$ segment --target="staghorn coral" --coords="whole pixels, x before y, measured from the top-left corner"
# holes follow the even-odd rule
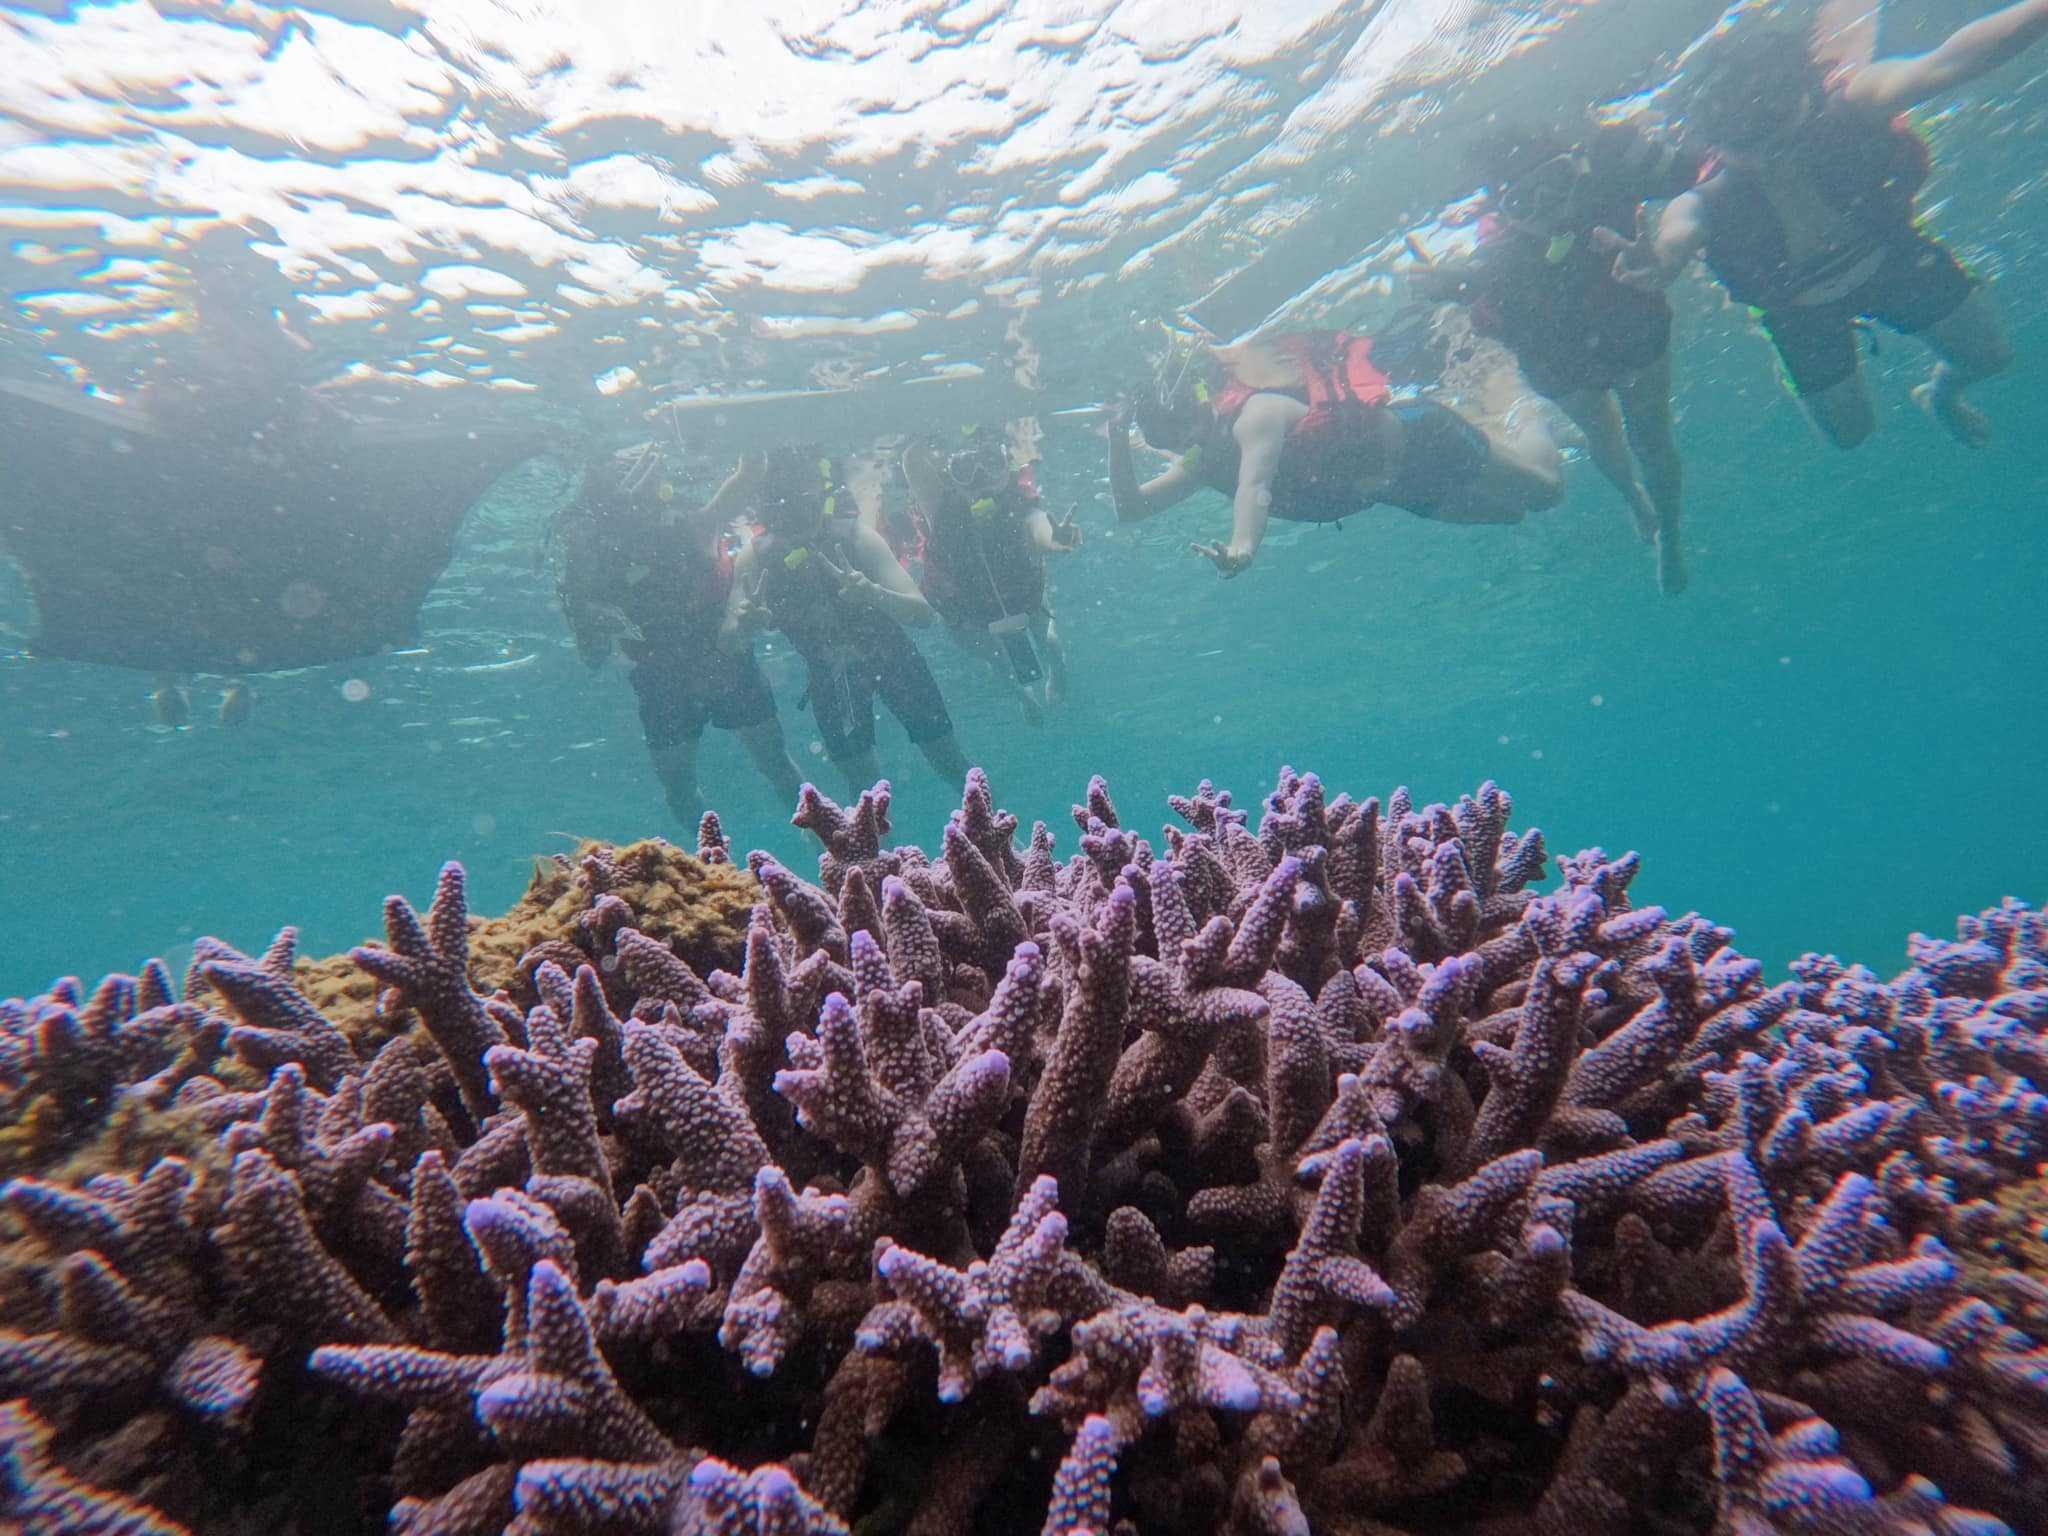
[[[40,997],[0,1002],[0,1177],[25,1171],[80,1180],[100,1170],[142,1170],[162,1155],[202,1158],[219,1125],[167,1110],[186,1081],[208,1077],[237,1092],[261,1089],[271,1068],[286,1059],[307,1065],[320,1089],[350,1062],[369,1062],[392,1036],[412,1030],[417,1016],[349,954],[320,958],[299,956],[297,930],[285,927],[262,956],[251,957],[213,939],[198,940],[180,1001],[171,975],[156,961],[134,976],[109,976],[89,991],[77,978],[62,978]],[[625,926],[702,972],[742,964],[742,938],[758,889],[722,855],[700,861],[658,838],[621,847],[586,842],[573,854],[538,860],[527,893],[499,918],[467,918],[469,983],[484,997],[504,990],[524,1008],[537,1001],[533,973],[547,960],[574,970],[590,962],[628,1005],[634,996],[612,962],[611,938]]]
[[[0,1005],[0,1079],[35,1137],[67,1088],[103,1127],[136,1102],[184,1127],[186,1156],[88,1179],[16,1178],[0,1195],[17,1237],[0,1277],[0,1376],[16,1506],[54,1500],[111,1530],[305,1525],[292,1498],[407,1533],[1156,1532],[1618,1536],[1635,1530],[1964,1536],[2043,1529],[2048,1500],[2048,1290],[2025,1272],[2024,1195],[2048,1153],[2048,924],[2016,902],[1962,922],[1955,942],[1916,938],[1896,979],[1810,956],[1773,987],[1711,922],[1630,903],[1637,860],[1582,852],[1538,895],[1546,854],[1493,785],[1451,807],[1352,801],[1287,770],[1254,819],[1205,782],[1156,844],[1127,827],[1101,779],[1075,808],[1078,850],[1061,862],[1049,828],[1021,830],[975,773],[933,856],[891,844],[886,784],[847,810],[807,788],[794,819],[823,845],[817,884],[762,854],[737,867],[714,820],[691,860],[662,844],[591,852],[536,879],[525,951],[468,918],[452,867],[426,920],[394,898],[385,946],[357,951],[377,1021],[330,1013],[284,939],[262,958],[203,943],[182,998],[161,970]],[[722,937],[710,955],[670,919],[688,881],[709,882]]]

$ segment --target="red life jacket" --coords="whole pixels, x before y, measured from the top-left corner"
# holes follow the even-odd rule
[[[1234,379],[1211,402],[1218,422],[1228,427],[1255,393],[1283,393],[1299,399],[1309,407],[1309,415],[1295,425],[1294,432],[1319,430],[1341,406],[1382,406],[1391,396],[1390,380],[1372,363],[1373,338],[1345,331],[1300,332],[1278,338],[1277,346],[1296,366],[1299,383],[1294,387],[1259,388]]]
[[[1359,483],[1379,473],[1380,449],[1369,429],[1369,415],[1391,400],[1390,380],[1372,363],[1372,338],[1347,332],[1310,332],[1281,337],[1277,345],[1296,362],[1300,383],[1291,387],[1256,387],[1234,380],[1211,402],[1215,418],[1192,454],[1197,478],[1228,496],[1236,490],[1242,455],[1234,436],[1234,421],[1253,394],[1283,394],[1308,406],[1306,413],[1290,427],[1272,485],[1275,517],[1308,522],[1334,521],[1360,510]]]

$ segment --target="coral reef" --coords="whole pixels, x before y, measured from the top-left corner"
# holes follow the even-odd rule
[[[2048,1290],[2021,1268],[2020,1190],[2048,1158],[2048,921],[2013,901],[1909,947],[1910,969],[1890,980],[1813,955],[1773,987],[1710,921],[1631,904],[1635,857],[1564,857],[1548,894],[1541,834],[1511,832],[1509,798],[1490,784],[1453,806],[1350,800],[1289,769],[1253,819],[1205,782],[1155,843],[1127,827],[1099,779],[1075,809],[1076,852],[1001,812],[978,772],[932,853],[892,843],[886,784],[844,808],[807,788],[793,818],[824,847],[815,883],[762,854],[738,866],[708,818],[695,861],[644,843],[544,871],[515,929],[473,925],[452,864],[426,914],[393,897],[384,942],[352,952],[375,1017],[343,1016],[281,943],[255,959],[204,943],[182,994],[161,967],[0,1005],[0,1076],[34,1137],[138,1103],[186,1127],[182,1152],[0,1187],[13,1242],[0,1265],[0,1509],[104,1532],[239,1529],[461,1533],[1092,1533],[1621,1536],[1634,1531],[1965,1536],[2048,1529]],[[743,941],[719,947],[720,917],[745,907]]]
[[[337,1067],[370,1059],[394,1033],[412,1027],[412,1015],[383,1006],[385,986],[349,954],[313,959],[297,956],[297,931],[285,928],[255,967],[288,984],[286,994],[247,972],[252,960],[213,939],[199,941],[178,1003],[172,978],[159,962],[134,977],[108,977],[89,994],[77,979],[60,980],[46,995],[0,1013],[0,1030],[33,1043],[17,1051],[0,1037],[0,1177],[24,1171],[77,1180],[101,1170],[140,1170],[164,1154],[198,1156],[220,1127],[170,1110],[178,1087],[204,1073],[237,1090],[260,1089],[274,1063],[256,1049],[264,1010],[293,1009],[346,1038],[328,1045]],[[748,920],[760,888],[717,847],[693,856],[665,841],[652,839],[621,847],[585,842],[572,854],[540,859],[522,900],[500,917],[468,919],[468,984],[486,997],[504,991],[522,1007],[536,1003],[531,974],[543,957],[574,968],[609,956],[609,935],[623,925],[661,944],[700,974],[740,965]]]

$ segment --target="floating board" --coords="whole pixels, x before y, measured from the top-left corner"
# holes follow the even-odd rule
[[[23,570],[41,625],[29,647],[38,656],[149,670],[239,673],[295,668],[366,655],[414,640],[419,605],[448,562],[456,530],[468,508],[503,470],[534,452],[531,427],[427,411],[407,422],[364,422],[314,408],[290,421],[176,433],[143,411],[41,384],[0,384],[0,546]]]
[[[1365,243],[1473,190],[1462,172],[1468,150],[1493,116],[1507,123],[1539,122],[1608,99],[1677,54],[1730,9],[1730,0],[1641,0],[1636,4],[1572,7],[1543,40],[1501,60],[1456,89],[1454,110],[1435,120],[1380,137],[1369,125],[1361,128],[1356,177],[1320,196],[1312,211],[1262,244],[1258,257],[1228,274],[1183,313],[1221,340],[1247,337],[1333,270],[1353,261]],[[1313,316],[1288,318],[1290,328],[1310,328]]]
[[[991,422],[1003,422],[1034,414],[1045,404],[1038,392],[1018,386],[1004,371],[976,370],[899,380],[877,380],[850,387],[722,394],[678,394],[662,402],[686,442],[715,448],[722,453],[763,450],[787,443],[815,441],[842,446],[897,434],[943,430]]]

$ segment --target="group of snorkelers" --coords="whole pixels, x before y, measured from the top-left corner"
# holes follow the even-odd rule
[[[1733,301],[1750,307],[1775,347],[1786,382],[1829,442],[1854,449],[1876,428],[1858,337],[1872,323],[1922,340],[1936,360],[1914,400],[1957,440],[1978,447],[1989,433],[1966,391],[2011,365],[2011,348],[1987,289],[1918,220],[1917,202],[1932,164],[1906,112],[2009,61],[2048,32],[2048,0],[2021,0],[1960,28],[1930,52],[1910,57],[1829,60],[1819,38],[1770,23],[1735,27],[1706,46],[1686,89],[1681,134],[1637,120],[1491,135],[1480,150],[1476,237],[1464,256],[1439,261],[1411,240],[1415,296],[1464,315],[1469,334],[1495,344],[1496,368],[1467,341],[1477,376],[1398,399],[1368,337],[1339,332],[1266,337],[1224,348],[1182,332],[1150,388],[1118,415],[1111,437],[1112,490],[1121,519],[1143,518],[1206,487],[1233,499],[1230,539],[1193,547],[1232,577],[1252,563],[1271,518],[1328,523],[1375,503],[1448,522],[1515,522],[1561,498],[1560,455],[1540,420],[1515,409],[1523,386],[1556,405],[1582,431],[1591,461],[1624,496],[1640,534],[1657,547],[1659,584],[1675,593],[1687,580],[1680,537],[1683,473],[1673,431],[1670,284],[1700,257]],[[1123,421],[1134,421],[1148,446],[1175,456],[1163,474],[1138,483]]]
[[[755,636],[772,630],[803,663],[807,707],[823,751],[854,790],[881,777],[875,754],[876,702],[886,707],[940,778],[956,783],[968,770],[943,693],[907,629],[940,623],[961,650],[992,668],[1034,724],[1066,694],[1066,659],[1050,606],[1045,559],[1078,548],[1082,535],[1071,514],[1056,521],[1041,507],[1030,469],[1017,464],[1000,428],[983,426],[940,438],[920,436],[881,460],[858,462],[803,444],[746,457],[700,508],[678,495],[679,456],[657,441],[637,444],[586,470],[583,492],[557,525],[562,542],[561,597],[585,661],[599,665],[616,650],[628,660],[645,737],[671,809],[688,823],[700,813],[696,752],[706,724],[736,733],[762,777],[787,801],[802,780],[788,750],[771,687],[754,649]]]
[[[1426,367],[1367,336],[1340,331],[1267,335],[1230,346],[1162,325],[1150,382],[1107,409],[1110,493],[1120,522],[1142,519],[1208,488],[1232,501],[1229,539],[1191,546],[1230,578],[1253,562],[1271,519],[1330,523],[1379,504],[1449,523],[1512,523],[1562,500],[1562,457],[1529,392],[1552,402],[1583,433],[1591,461],[1623,496],[1668,593],[1686,584],[1681,532],[1683,472],[1673,427],[1670,284],[1699,257],[1735,302],[1748,305],[1775,346],[1786,380],[1826,439],[1853,449],[1876,424],[1857,337],[1872,322],[1921,339],[1936,360],[1915,401],[1962,443],[1981,445],[1987,430],[1965,391],[2010,365],[2011,351],[1986,289],[1916,218],[1930,157],[1904,113],[2003,64],[2048,33],[2048,0],[2021,0],[1966,26],[1918,57],[1829,60],[1816,36],[1763,23],[1729,29],[1691,69],[1680,134],[1637,121],[1492,135],[1478,156],[1477,230],[1465,256],[1436,260],[1415,240],[1409,279],[1432,317]],[[1066,663],[1047,593],[1046,560],[1080,544],[1074,518],[1051,519],[997,426],[949,439],[914,438],[856,490],[849,460],[807,444],[745,459],[699,510],[680,511],[668,450],[643,443],[592,469],[569,521],[563,597],[587,660],[625,652],[647,738],[672,807],[687,821],[697,814],[696,747],[706,723],[737,732],[764,778],[787,800],[799,783],[752,640],[773,629],[801,659],[821,747],[854,789],[875,779],[875,701],[885,704],[935,771],[955,782],[966,765],[933,672],[906,631],[936,621],[1011,687],[1033,721],[1066,691]],[[1168,466],[1140,482],[1131,428]]]

